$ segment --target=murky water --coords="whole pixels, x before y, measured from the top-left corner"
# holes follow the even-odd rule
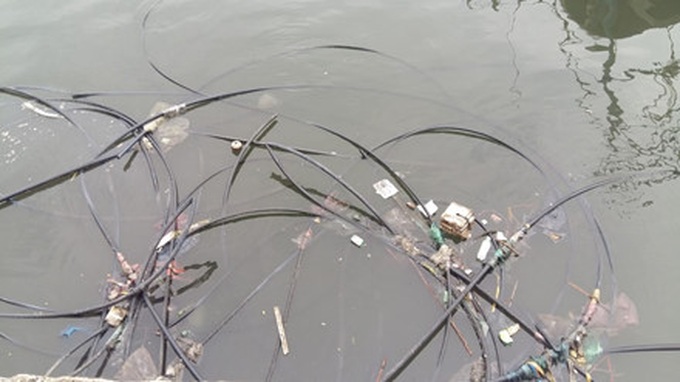
[[[423,134],[375,150],[425,201],[433,199],[442,211],[451,200],[468,206],[497,229],[512,233],[543,208],[575,188],[610,175],[634,175],[638,178],[596,190],[552,213],[516,248],[525,255],[505,266],[503,296],[530,323],[547,316],[576,319],[588,299],[570,284],[592,291],[599,269],[604,269],[603,302],[614,308],[622,291],[636,307],[639,321],[610,312],[618,330],[603,347],[680,342],[675,330],[680,285],[677,281],[678,175],[677,61],[675,53],[680,6],[670,1],[569,1],[561,2],[459,1],[392,3],[165,1],[153,2],[69,1],[50,11],[29,2],[8,2],[0,17],[0,84],[54,100],[77,93],[105,93],[84,100],[103,103],[141,122],[158,101],[173,104],[213,94],[263,87],[271,88],[208,105],[185,114],[167,129],[163,163],[157,154],[129,156],[0,209],[0,296],[64,312],[99,304],[106,299],[107,275],[119,272],[112,248],[118,248],[131,263],[144,263],[162,235],[160,228],[175,197],[184,198],[213,173],[226,169],[202,187],[185,215],[196,222],[254,209],[285,208],[321,212],[291,186],[266,150],[255,150],[242,167],[225,207],[224,188],[236,156],[215,135],[247,139],[275,113],[279,122],[265,137],[271,142],[335,154],[318,159],[354,186],[391,225],[423,245],[430,239],[416,212],[402,206],[406,198],[382,200],[371,186],[388,175],[377,165],[360,157],[355,147],[313,126],[326,126],[370,148],[407,131],[429,127],[462,127],[493,136],[522,154],[469,134]],[[368,207],[309,163],[291,154],[277,153],[286,172],[319,200],[351,221],[270,215],[223,224],[196,236],[178,262],[185,270],[174,283],[173,313],[206,300],[175,329],[205,345],[198,369],[208,379],[265,380],[270,372],[275,380],[374,380],[389,370],[441,315],[442,286],[418,272]],[[122,120],[64,100],[52,103],[78,126],[41,104],[4,93],[0,99],[0,192],[4,195],[90,160],[126,129]],[[0,319],[0,355],[0,374],[45,373],[57,358],[100,327],[98,316],[85,319]],[[460,311],[455,321],[471,349],[470,355],[452,330],[437,337],[402,375],[402,380],[464,380],[484,347],[476,337],[475,320]],[[605,356],[593,372],[599,381],[672,380],[677,374],[677,353],[636,353]],[[526,335],[518,335],[515,344],[498,349],[501,368],[508,372],[542,349]],[[126,347],[146,347],[157,360],[160,340],[147,310]],[[290,355],[274,354],[279,342],[272,307],[284,308]],[[474,259],[480,240],[457,246],[465,263],[477,267]],[[114,352],[102,375],[112,377],[122,366],[124,356]],[[511,322],[496,311],[486,319],[495,331]],[[606,237],[612,268],[607,260],[593,217]],[[56,372],[69,373],[78,362],[73,358]],[[1,313],[28,311],[3,303]],[[493,292],[498,278],[491,276],[483,285]],[[358,248],[349,239],[356,234],[366,241]],[[159,170],[157,184],[150,175],[150,166]],[[350,225],[355,216],[366,231]]]

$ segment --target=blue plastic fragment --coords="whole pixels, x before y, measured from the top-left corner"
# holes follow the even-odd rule
[[[68,327],[61,331],[60,335],[63,337],[69,338],[70,337],[74,334],[79,331],[83,331],[86,330],[80,327],[69,325]]]

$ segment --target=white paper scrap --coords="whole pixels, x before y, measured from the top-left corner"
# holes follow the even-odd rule
[[[388,179],[384,179],[372,185],[375,190],[382,198],[387,199],[397,194],[398,190]]]
[[[431,200],[426,203],[425,204],[424,208],[420,205],[419,204],[418,209],[424,216],[428,217],[434,216],[438,209],[438,206],[433,202],[435,201]]]

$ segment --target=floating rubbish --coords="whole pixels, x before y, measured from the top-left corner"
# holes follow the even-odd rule
[[[374,190],[375,188],[376,193],[380,195],[383,199],[387,199],[397,194],[398,190],[389,180],[383,179],[373,185]]]
[[[351,238],[351,242],[358,247],[362,247],[364,243],[364,239],[357,235],[353,235]]]
[[[440,246],[439,250],[430,257],[431,261],[441,268],[447,269],[452,257],[453,253],[453,249],[448,246],[448,245],[444,244]]]
[[[434,202],[433,200],[429,200],[424,206],[419,205],[417,208],[425,217],[432,217],[437,212],[438,208],[438,207]]]
[[[438,227],[436,223],[433,222],[428,232],[431,239],[439,246],[443,245],[444,241],[443,235],[440,228]]]
[[[153,380],[158,377],[158,372],[156,368],[155,363],[150,353],[144,346],[140,346],[127,358],[119,370],[113,377],[117,380]]]
[[[613,336],[625,329],[639,324],[639,319],[636,306],[630,298],[624,293],[620,292],[614,299],[612,303],[594,305],[588,325],[588,328],[595,330],[604,331],[608,335]],[[538,316],[546,330],[550,334],[556,337],[562,336],[569,331],[573,324],[577,319],[574,314],[570,312],[567,318],[548,314],[539,314]]]
[[[185,367],[183,363],[182,363],[180,359],[177,359],[167,366],[165,373],[165,376],[172,379],[172,380],[179,381],[183,379],[182,377]]]
[[[112,307],[111,307],[106,316],[105,321],[112,327],[118,327],[122,322],[125,318],[127,314],[127,309],[117,305]]]
[[[466,240],[470,238],[471,234],[472,223],[474,222],[475,218],[472,211],[466,207],[453,202],[451,202],[442,215],[440,223],[441,225],[441,229],[447,233],[463,240]]]
[[[611,304],[598,304],[593,314],[589,326],[595,328],[603,328],[607,330],[608,334],[613,335],[617,334],[625,328],[639,325],[639,318],[636,306],[632,299],[623,292],[619,292]]]
[[[514,324],[512,325],[499,331],[498,336],[500,341],[505,345],[509,345],[513,343],[513,339],[512,336],[517,333],[520,329],[520,325],[518,324]]]
[[[123,282],[117,280],[110,275],[107,280],[108,285],[107,294],[107,299],[110,301],[128,293],[129,291],[130,285],[129,281]]]
[[[236,140],[232,141],[230,146],[232,151],[234,154],[238,154],[241,150],[243,146],[243,143],[239,140]]]
[[[600,342],[595,336],[589,335],[584,339],[583,344],[583,355],[587,364],[593,364],[601,356],[604,351]]]
[[[301,233],[297,238],[290,240],[294,243],[297,244],[298,249],[303,250],[304,250],[311,239],[313,232],[309,227],[305,232]]]
[[[80,327],[69,325],[69,326],[60,332],[60,336],[68,338],[70,337],[77,332],[84,331],[86,330]]]
[[[482,242],[479,249],[477,254],[477,258],[480,262],[484,262],[485,261],[489,251],[491,247],[491,238],[487,236]]]
[[[408,254],[415,257],[422,254],[421,249],[417,248],[414,241],[408,237],[399,235],[396,235],[394,239],[396,244],[404,250]]]
[[[174,240],[180,237],[184,233],[183,229],[178,229],[176,230],[172,230],[163,235],[159,241],[156,247],[156,251],[160,257],[165,253],[167,249],[171,247],[169,244]],[[183,244],[180,250],[180,253],[183,253],[187,251],[196,244],[195,235],[186,239]],[[193,232],[202,227],[211,221],[208,219],[204,219],[190,225],[188,231],[189,233]]]
[[[476,360],[467,364],[463,365],[449,380],[449,382],[474,382],[483,381],[487,380],[486,376],[485,363],[486,362],[484,358],[481,357]]]
[[[156,247],[156,251],[159,252],[169,243],[173,240],[181,235],[181,231],[177,230],[172,230],[165,234],[159,241]]]
[[[129,264],[129,263],[121,252],[117,252],[116,255],[118,261],[121,267],[122,274],[127,278],[130,283],[134,283],[137,281],[138,277],[139,264]]]
[[[107,291],[107,300],[111,301],[121,296],[122,294],[123,289],[119,286],[115,284],[110,284]]]
[[[273,307],[277,328],[281,344],[281,348],[283,355],[287,355],[289,352],[289,348],[286,335],[284,329],[282,316],[280,310],[278,306]]]
[[[157,119],[144,125],[144,131],[153,132],[158,141],[163,145],[163,151],[167,151],[178,144],[185,140],[189,135],[187,131],[189,127],[190,123],[188,119],[181,117],[168,117],[164,116]],[[160,113],[166,113],[167,111],[176,109],[178,114],[181,105],[174,106],[164,102],[157,102],[151,109],[149,116],[154,116]],[[153,146],[149,140],[145,138],[143,140],[145,146],[149,149],[153,149]],[[172,113],[167,114],[171,115]]]
[[[202,344],[193,340],[188,337],[189,333],[181,333],[180,337],[176,341],[181,344],[184,353],[191,362],[197,363],[203,353],[204,348]]]
[[[189,360],[190,360],[196,364],[203,353],[203,348],[202,344],[196,342],[192,342],[188,349],[185,352]]]
[[[564,234],[555,232],[545,229],[541,232],[545,235],[554,243],[557,243],[561,241],[565,236]]]

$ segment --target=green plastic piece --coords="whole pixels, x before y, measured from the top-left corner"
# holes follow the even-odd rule
[[[442,245],[444,244],[444,240],[441,229],[438,227],[436,223],[432,223],[431,228],[430,226],[429,234],[431,238],[437,245],[437,249]]]
[[[583,350],[585,359],[588,364],[592,364],[603,354],[603,349],[599,341],[595,338],[591,337],[587,337],[583,345]]]

